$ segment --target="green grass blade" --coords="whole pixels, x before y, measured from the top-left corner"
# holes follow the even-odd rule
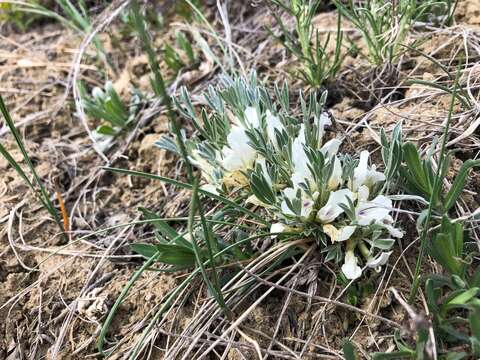
[[[454,89],[453,90],[443,85],[439,84],[429,81],[417,79],[413,80],[406,81],[406,85],[415,84],[423,85],[431,87],[436,89],[441,90],[453,96],[459,101],[461,102],[463,106],[467,109],[471,109],[471,104],[469,99],[459,94],[457,86],[456,85]]]
[[[452,93],[448,116],[443,135],[442,143],[439,158],[437,173],[434,181],[432,194],[429,200],[429,206],[427,210],[427,214],[420,238],[421,243],[414,274],[412,288],[409,298],[410,303],[414,300],[417,294],[420,283],[420,273],[423,260],[428,243],[427,244],[428,239],[427,238],[430,226],[430,223],[433,211],[435,205],[433,201],[439,192],[443,179],[440,178],[442,167],[446,157],[446,146],[448,138],[448,134],[452,117],[457,91],[460,72],[460,68],[457,68],[457,73],[455,81],[455,85]]]
[[[28,154],[24,144],[7,109],[1,94],[0,96],[0,111],[2,114],[21,152],[24,159],[34,178],[36,184],[40,190],[40,194],[38,194],[35,188],[26,175],[18,163],[13,159],[5,148],[1,146],[0,150],[7,160],[27,183],[28,185],[37,196],[42,203],[42,204],[53,217],[55,221],[63,233],[65,230],[58,214],[52,202],[48,193],[39,177],[31,160]]]
[[[137,0],[132,0],[131,5],[131,11],[137,33],[138,33],[148,57],[150,68],[154,75],[154,90],[157,96],[159,96],[167,109],[167,114],[171,124],[172,129],[177,139],[178,145],[186,166],[188,178],[191,182],[193,178],[193,171],[190,163],[188,160],[188,154],[181,133],[180,125],[172,109],[172,100],[166,89],[164,81],[151,43],[151,39],[147,31],[145,18],[141,15],[139,5]]]
[[[146,178],[147,179],[159,180],[169,184],[183,188],[192,190],[192,185],[178,181],[176,180],[161,176],[142,172],[125,169],[108,167],[102,168],[105,170],[128,175]],[[270,224],[257,214],[234,202],[222,196],[214,194],[200,188],[198,191],[202,194],[219,201],[238,210],[247,215],[253,218],[261,224],[265,226],[269,226]]]
[[[210,232],[202,211],[199,196],[198,198],[199,182],[197,177],[193,183],[192,194],[192,198],[190,206],[190,214],[188,223],[188,227],[193,246],[193,252],[194,250],[196,260],[202,274],[204,280],[211,293],[215,298],[220,307],[228,314],[229,312],[223,297],[215,266],[210,240]],[[199,245],[196,239],[196,236],[193,230],[195,221],[194,217],[197,211],[200,213],[201,223],[203,229],[208,252],[209,262],[212,272],[214,281],[213,284],[210,280],[203,264],[203,260]]]
[[[102,326],[99,337],[98,346],[99,352],[104,356],[108,355],[104,351],[105,338],[111,323],[112,322],[118,308],[128,294],[129,291],[136,281],[147,268],[156,261],[157,257],[161,254],[157,252],[137,270],[129,281],[123,289],[121,293],[117,298],[108,315],[105,321]]]
[[[463,190],[465,186],[466,178],[470,170],[474,167],[480,166],[480,160],[476,160],[468,159],[462,166],[459,171],[452,185],[452,186],[445,199],[445,207],[446,211],[453,207],[458,198]]]

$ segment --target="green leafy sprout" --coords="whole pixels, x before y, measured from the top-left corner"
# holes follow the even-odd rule
[[[83,107],[87,115],[93,119],[103,121],[103,123],[96,128],[94,135],[100,139],[107,147],[113,139],[113,138],[126,131],[133,125],[136,117],[144,101],[143,97],[139,91],[135,89],[132,90],[132,96],[128,105],[125,104],[116,91],[112,83],[107,80],[104,91],[98,87],[93,88],[90,96],[88,93],[86,87],[83,83],[79,83],[79,91]]]
[[[270,28],[269,31],[288,51],[296,57],[300,64],[298,73],[311,87],[318,87],[328,85],[334,80],[343,60],[342,49],[343,34],[341,30],[341,17],[339,12],[337,24],[337,30],[335,38],[335,48],[333,56],[327,52],[327,48],[331,40],[331,35],[329,32],[322,44],[320,33],[314,27],[312,23],[313,18],[321,2],[320,0],[272,0],[272,3],[282,9],[295,20],[295,36],[275,10],[271,12],[280,28],[281,32],[281,36],[276,36]]]
[[[333,0],[339,12],[349,20],[360,32],[367,48],[367,54],[363,54],[371,64],[378,66],[396,63],[404,52],[403,45],[414,25],[419,21],[435,21],[450,22],[453,15],[454,7],[451,0],[442,1],[430,0],[425,1],[409,0],[390,1],[376,0],[359,1],[349,0]]]

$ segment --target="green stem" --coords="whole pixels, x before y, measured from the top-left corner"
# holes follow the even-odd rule
[[[359,249],[363,257],[367,260],[370,255],[370,251],[369,250],[363,241],[360,241],[358,244]]]
[[[421,240],[420,251],[417,259],[411,292],[408,300],[411,304],[416,297],[420,283],[420,272],[427,245],[427,238],[435,202],[436,202],[442,181],[441,176],[443,164],[445,160],[445,155],[446,147],[452,114],[457,93],[459,74],[460,76],[460,68],[458,67],[453,91],[449,108],[449,112],[443,136],[436,176],[434,182],[433,189],[429,201],[429,205],[424,227],[423,227],[420,240]]]
[[[214,255],[211,244],[212,238],[211,233],[205,219],[198,194],[199,186],[199,182],[198,177],[194,179],[193,185],[192,196],[188,226],[189,233],[191,238],[197,263],[201,271],[203,277],[210,291],[215,298],[217,302],[228,315],[230,312],[224,300],[222,293],[217,271],[216,271],[214,259]],[[207,248],[210,266],[211,266],[213,280],[213,284],[212,284],[204,267],[201,255],[201,251],[194,232],[195,215],[198,210],[201,220],[202,227],[204,231],[205,243]]]
[[[144,49],[147,54],[150,68],[154,75],[153,84],[153,89],[156,95],[160,97],[167,110],[167,114],[173,131],[176,136],[181,155],[184,159],[187,170],[187,174],[190,182],[193,182],[193,171],[190,163],[188,160],[188,155],[181,133],[181,127],[172,107],[172,103],[171,98],[166,89],[164,80],[162,76],[158,62],[156,60],[156,56],[151,43],[151,39],[147,31],[144,18],[141,14],[139,5],[137,0],[132,0],[131,7],[132,15],[136,29],[143,44]]]

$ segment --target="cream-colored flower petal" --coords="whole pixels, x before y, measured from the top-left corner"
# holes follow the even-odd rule
[[[308,159],[306,155],[304,150],[305,142],[304,125],[302,123],[298,136],[294,140],[292,144],[292,160],[294,168],[294,171],[306,173],[308,170]]]
[[[376,167],[372,166],[369,170],[368,164],[369,152],[365,150],[360,153],[360,159],[358,165],[354,170],[352,186],[352,190],[355,191],[361,186],[364,185],[370,188],[378,182],[385,180],[385,176],[383,173],[376,171]]]
[[[244,129],[238,126],[233,126],[227,138],[228,147],[224,147],[222,151],[223,156],[222,165],[228,171],[244,170],[252,167],[257,155],[256,151],[248,144],[250,140]]]
[[[370,191],[367,186],[363,185],[361,185],[358,189],[357,194],[359,203],[360,202],[367,202],[368,200]]]
[[[255,206],[267,207],[269,206],[260,200],[254,195],[250,195],[245,201],[247,204],[251,204]]]
[[[334,158],[333,165],[333,169],[327,184],[328,190],[332,191],[337,189],[340,185],[342,181],[342,166],[340,161],[338,157],[336,155]]]
[[[349,226],[351,225],[343,227],[340,230],[340,235],[337,241],[345,241],[349,239],[354,233],[356,229],[356,226]]]
[[[352,236],[356,229],[356,226],[346,226],[339,229],[338,229],[334,226],[330,224],[325,224],[322,228],[323,232],[327,234],[330,238],[332,242],[332,243],[346,241]]]
[[[247,107],[245,110],[244,114],[245,116],[245,121],[248,127],[257,128],[260,126],[260,123],[256,109],[253,107]]]
[[[245,168],[245,164],[242,157],[238,156],[238,154],[234,151],[228,148],[224,148],[223,153],[224,158],[221,163],[222,163],[222,165],[227,171],[232,172]]]
[[[360,277],[362,273],[362,269],[358,266],[358,260],[354,254],[353,251],[347,251],[345,255],[345,259],[344,263],[341,268],[346,278],[350,280],[354,280]]]
[[[325,112],[323,112],[320,116],[319,118],[314,117],[314,123],[317,125],[318,129],[318,134],[319,146],[321,146],[325,130],[325,126],[333,124],[332,123],[329,114]]]
[[[337,154],[338,151],[341,144],[341,140],[334,138],[325,143],[320,150],[327,158],[329,158]]]
[[[364,226],[370,225],[372,223],[382,223],[385,218],[389,217],[389,214],[392,208],[392,203],[390,199],[383,195],[380,195],[371,201],[363,202],[359,202],[359,203],[356,209],[356,218],[359,225]]]
[[[324,223],[329,223],[336,219],[338,216],[344,212],[340,205],[342,204],[347,205],[349,198],[352,202],[354,199],[354,194],[348,189],[342,189],[330,193],[329,199],[325,205],[319,210],[317,214],[317,218],[320,222]]]
[[[387,224],[384,225],[384,226],[386,230],[390,233],[390,235],[396,238],[403,238],[404,234],[401,230],[398,229],[391,225]]]
[[[267,110],[266,115],[266,125],[267,135],[271,143],[273,144],[274,148],[278,150],[278,144],[276,135],[276,131],[281,132],[285,129],[283,125],[278,117],[273,115],[269,110]]]
[[[374,258],[368,261],[367,266],[371,268],[377,268],[382,266],[386,264],[387,263],[390,256],[393,252],[394,251],[389,251],[391,252],[382,252],[379,254]]]
[[[359,187],[359,186],[363,185],[367,175],[368,169],[368,164],[369,152],[365,150],[360,153],[360,157],[359,162],[357,166],[354,170],[353,177],[353,190],[356,191]]]
[[[294,187],[299,187],[301,183],[309,183],[313,186],[314,184],[313,177],[309,168],[308,158],[305,152],[304,148],[305,142],[304,125],[302,124],[298,135],[295,139],[292,144],[292,155],[293,171],[291,179]]]
[[[234,188],[241,188],[246,186],[249,184],[249,180],[242,171],[238,170],[230,172],[229,172],[224,175],[222,179],[222,183],[229,189]]]
[[[309,218],[313,210],[314,201],[311,199],[305,197],[307,196],[302,196],[302,200],[301,217],[305,219]]]
[[[219,195],[218,191],[216,186],[212,184],[205,184],[200,187],[203,190],[216,195]]]
[[[270,229],[270,233],[281,233],[287,231],[287,227],[285,224],[281,223],[275,223],[271,225]],[[272,238],[276,238],[277,236],[278,235],[273,235]]]

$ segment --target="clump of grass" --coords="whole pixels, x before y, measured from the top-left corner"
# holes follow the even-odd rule
[[[21,177],[43,206],[50,214],[61,231],[67,239],[65,232],[69,230],[65,228],[60,216],[54,205],[44,184],[38,175],[31,159],[27,151],[24,143],[19,133],[1,96],[0,97],[0,111],[16,143],[31,174],[30,176],[26,173],[22,167],[2,144],[0,144],[0,153],[7,161],[10,165],[19,175]],[[32,181],[30,177],[34,177]]]
[[[55,11],[49,9],[37,1],[12,1],[12,4],[8,4],[8,0],[4,6],[11,6],[16,12],[33,14],[53,18],[79,34],[86,35],[92,30],[92,22],[86,6],[85,0],[81,0],[74,2],[67,0],[55,0],[55,4],[62,10],[63,14],[62,15]],[[108,58],[102,44],[96,36],[93,41],[98,57],[107,64],[110,65]]]
[[[311,87],[319,87],[323,85],[329,85],[334,81],[343,59],[342,52],[342,46],[343,34],[341,30],[341,15],[338,16],[337,29],[335,40],[335,50],[333,56],[326,52],[331,40],[331,36],[328,32],[323,44],[318,30],[315,30],[313,25],[312,20],[321,2],[320,0],[310,1],[312,0],[272,0],[272,3],[282,9],[295,20],[295,32],[290,31],[279,15],[278,16],[275,10],[271,12],[281,30],[281,36],[275,36],[272,30],[268,31],[292,54],[296,57],[300,64],[298,73]]]

